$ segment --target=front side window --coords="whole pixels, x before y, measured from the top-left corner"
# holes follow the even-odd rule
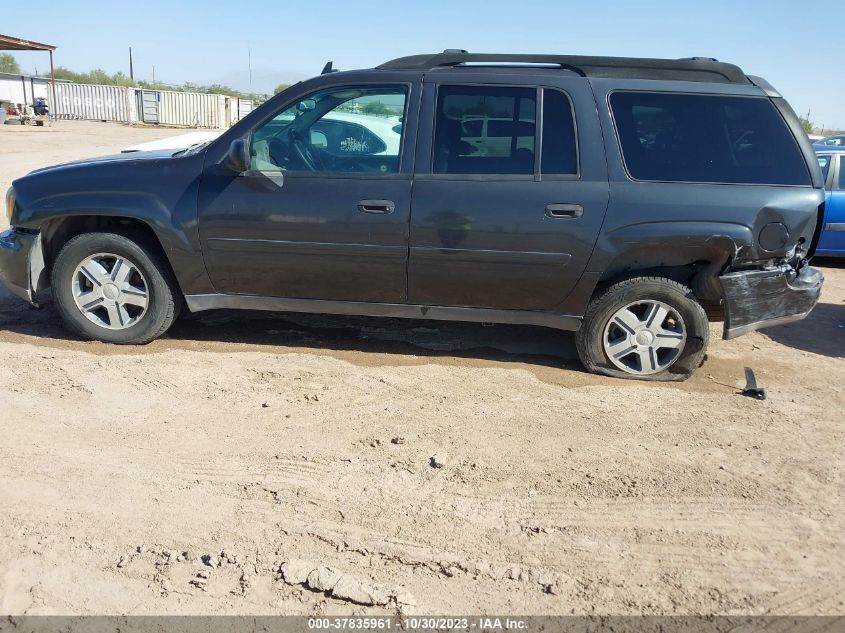
[[[768,98],[637,92],[616,92],[610,95],[610,104],[628,173],[636,180],[810,186],[810,175],[799,147],[782,117]]]
[[[827,184],[827,179],[830,171],[832,160],[832,155],[817,155],[818,164],[822,172],[822,182]]]
[[[250,138],[251,169],[261,171],[350,173],[397,173],[399,168],[402,133],[407,93],[404,87],[368,87],[337,88],[316,93],[292,105],[256,129]]]
[[[845,190],[845,160],[841,154],[840,156],[839,172],[838,183],[838,190]]]
[[[536,90],[531,88],[480,86],[460,86],[442,85],[438,91],[434,141],[433,172],[437,174],[460,174],[467,175],[484,174],[529,175],[534,173]]]

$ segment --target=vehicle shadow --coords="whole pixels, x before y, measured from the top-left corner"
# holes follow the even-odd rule
[[[179,319],[162,339],[143,349],[152,353],[201,343],[206,350],[232,352],[231,345],[342,351],[422,357],[455,357],[502,362],[517,362],[582,371],[571,333],[533,326],[503,325],[488,326],[476,323],[411,320],[405,319],[221,310],[200,313]],[[64,328],[55,307],[50,302],[38,310],[0,290],[0,333],[7,332],[70,344],[88,345]],[[111,353],[138,354],[139,347],[104,346]]]
[[[830,357],[845,358],[845,303],[827,303],[823,302],[818,304],[804,320],[780,326],[764,329],[759,332],[774,341],[787,346],[813,353]],[[845,260],[829,258],[823,259],[817,258],[813,260],[813,265],[828,268],[845,269]],[[822,301],[826,298],[823,290]]]
[[[228,311],[213,311],[179,320],[167,334],[170,339],[210,342],[220,341],[272,346],[286,346],[374,353],[390,353],[426,357],[453,356],[498,361],[514,361],[558,367],[566,366],[581,369],[572,334],[540,327],[508,325],[486,325],[474,323],[308,314]]]
[[[786,346],[830,357],[845,357],[845,303],[840,305],[824,303],[819,303],[805,320],[780,326],[763,329],[761,333],[774,341]]]

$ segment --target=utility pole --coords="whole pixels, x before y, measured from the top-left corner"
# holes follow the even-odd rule
[[[252,87],[252,82],[251,59],[251,46],[248,41],[248,61],[249,83],[249,90],[250,94],[253,92]]]
[[[152,82],[154,85],[155,81],[155,67],[153,64],[152,69]]]
[[[129,50],[129,69],[130,79],[134,84],[134,71],[132,51],[132,47],[130,45]]]

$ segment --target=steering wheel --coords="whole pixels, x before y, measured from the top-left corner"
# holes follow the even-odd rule
[[[291,145],[299,160],[310,169],[313,171],[320,171],[320,162],[316,154],[310,144],[305,141],[296,131],[291,130],[290,137],[291,141]]]

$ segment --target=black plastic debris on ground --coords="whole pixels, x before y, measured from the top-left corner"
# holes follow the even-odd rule
[[[745,369],[746,385],[739,394],[761,400],[765,400],[767,397],[766,390],[758,386],[754,372],[751,368],[746,367]]]

